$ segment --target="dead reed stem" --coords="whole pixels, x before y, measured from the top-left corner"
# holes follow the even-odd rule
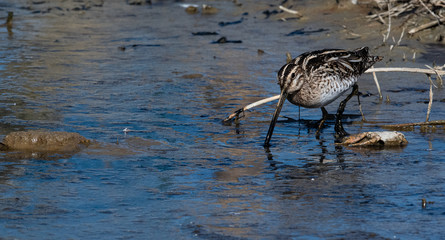
[[[280,9],[284,11],[285,12],[296,15],[301,16],[302,16],[298,11],[287,8],[281,5],[280,4],[279,9]]]
[[[445,120],[436,120],[434,121],[422,122],[410,123],[396,124],[392,124],[382,125],[381,127],[394,130],[399,129],[407,128],[417,126],[424,126],[428,125],[430,126],[441,125],[445,125]]]
[[[246,111],[257,106],[279,99],[280,95],[275,95],[275,96],[263,99],[247,105],[244,107],[239,109],[230,115],[225,119],[224,118],[223,122],[228,122],[235,118],[239,117],[239,115],[245,111]]]
[[[429,120],[431,109],[433,101],[433,83],[431,79],[431,77],[428,73],[427,75],[430,83],[429,100],[427,112],[427,114],[425,122],[428,122]]]
[[[411,35],[423,30],[426,29],[439,25],[441,22],[445,22],[445,17],[443,17],[439,19],[434,21],[429,22],[425,24],[421,25],[418,27],[412,29],[407,32]]]
[[[425,9],[435,18],[436,18],[436,19],[440,25],[440,17],[434,13],[434,12],[429,9],[422,0],[418,0]]]
[[[382,72],[406,72],[419,73],[430,74],[445,75],[445,70],[434,70],[430,69],[414,68],[405,68],[393,67],[390,67],[386,68],[371,68],[366,71],[365,72],[365,73]]]
[[[391,28],[391,13],[390,15],[391,9],[391,4],[389,0],[388,3],[388,28],[386,36],[384,38],[384,42],[383,40],[384,44],[388,39],[390,34]]]
[[[383,98],[380,87],[377,77],[375,72],[372,72],[375,83],[379,94],[379,99],[382,100]],[[374,67],[371,68],[374,69]]]

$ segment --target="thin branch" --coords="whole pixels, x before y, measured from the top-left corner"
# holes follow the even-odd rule
[[[401,42],[403,36],[406,29],[407,28],[403,28],[402,32],[398,41],[397,44],[399,46]]]
[[[383,23],[381,24],[386,24],[386,23],[380,14],[379,16],[378,14],[378,19]]]
[[[392,7],[390,11],[387,11],[376,14],[374,14],[367,16],[367,18],[374,19],[379,18],[383,23],[382,19],[383,21],[382,17],[386,17],[389,15],[396,17],[405,12],[410,11],[415,8],[415,5],[411,3],[403,3],[405,4],[400,4],[396,6]]]
[[[439,19],[422,25],[418,27],[412,29],[407,32],[411,35],[418,32],[423,30],[426,29],[436,26],[443,22],[445,22],[445,17],[443,17]]]
[[[438,79],[437,79],[440,86],[443,86],[443,80],[441,76],[439,76],[441,75],[437,73],[437,70],[442,70],[445,66],[445,65],[443,66],[434,68],[428,65],[424,65],[428,68],[434,71],[435,71],[436,75],[437,75]]]
[[[293,14],[300,16],[302,16],[298,11],[294,10],[292,10],[281,5],[280,4],[279,9],[283,10],[283,11],[288,13]]]
[[[372,72],[375,83],[379,94],[379,99],[382,100],[383,98],[381,91],[381,90],[377,77],[375,72]],[[374,66],[371,68],[374,69]]]
[[[391,9],[391,5],[389,0],[388,2],[388,27],[387,34],[384,39],[384,42],[386,42],[389,37],[389,36],[391,29],[391,13],[390,15]]]
[[[445,75],[445,71],[443,70],[433,70],[429,69],[413,68],[403,68],[393,67],[389,67],[387,68],[371,68],[366,71],[365,72],[365,73],[380,72],[406,72],[419,73],[430,74]]]
[[[424,122],[428,122],[429,120],[431,109],[433,101],[433,83],[431,79],[431,77],[428,73],[427,75],[430,82],[430,83],[429,100],[427,112],[426,121]]]
[[[422,0],[419,0],[419,1],[424,8],[426,8],[426,9],[438,22],[439,25],[440,23],[440,17],[437,15],[432,11],[428,8]]]
[[[228,122],[237,117],[242,113],[245,111],[260,105],[279,99],[280,95],[275,95],[275,96],[260,100],[253,103],[249,104],[244,107],[237,110],[226,118],[226,119],[223,120],[223,122]]]
[[[423,126],[428,125],[432,126],[437,125],[445,125],[445,120],[435,120],[437,121],[420,122],[412,123],[394,124],[382,125],[381,127],[389,129],[400,129],[412,127],[417,126]]]

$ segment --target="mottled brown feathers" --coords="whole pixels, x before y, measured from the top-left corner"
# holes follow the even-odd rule
[[[340,96],[357,82],[359,76],[376,62],[382,59],[379,57],[369,56],[368,47],[363,47],[352,51],[336,49],[327,49],[304,53],[283,66],[278,73],[278,82],[282,90],[288,92],[288,100],[292,103],[300,106],[312,108],[325,106]]]

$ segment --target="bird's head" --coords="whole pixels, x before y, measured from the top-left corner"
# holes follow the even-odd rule
[[[286,64],[279,70],[278,75],[278,84],[279,84],[282,91],[284,90],[286,93],[291,94],[296,92],[300,90],[303,84],[302,78],[303,76],[303,72],[302,72],[300,67],[299,67],[295,64],[291,62]]]
[[[364,60],[364,61],[361,62],[362,64],[361,70],[360,75],[372,66],[377,62],[382,60],[384,58],[381,56],[370,56],[369,53],[369,48],[367,47],[364,47],[354,50],[355,51],[360,55],[361,55]]]

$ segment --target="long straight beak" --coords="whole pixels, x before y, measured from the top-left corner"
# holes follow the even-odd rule
[[[281,92],[280,97],[278,102],[272,119],[270,123],[269,129],[264,143],[264,146],[270,146],[269,142],[270,142],[278,117],[281,111],[283,105],[287,97],[288,93],[283,89]]]

